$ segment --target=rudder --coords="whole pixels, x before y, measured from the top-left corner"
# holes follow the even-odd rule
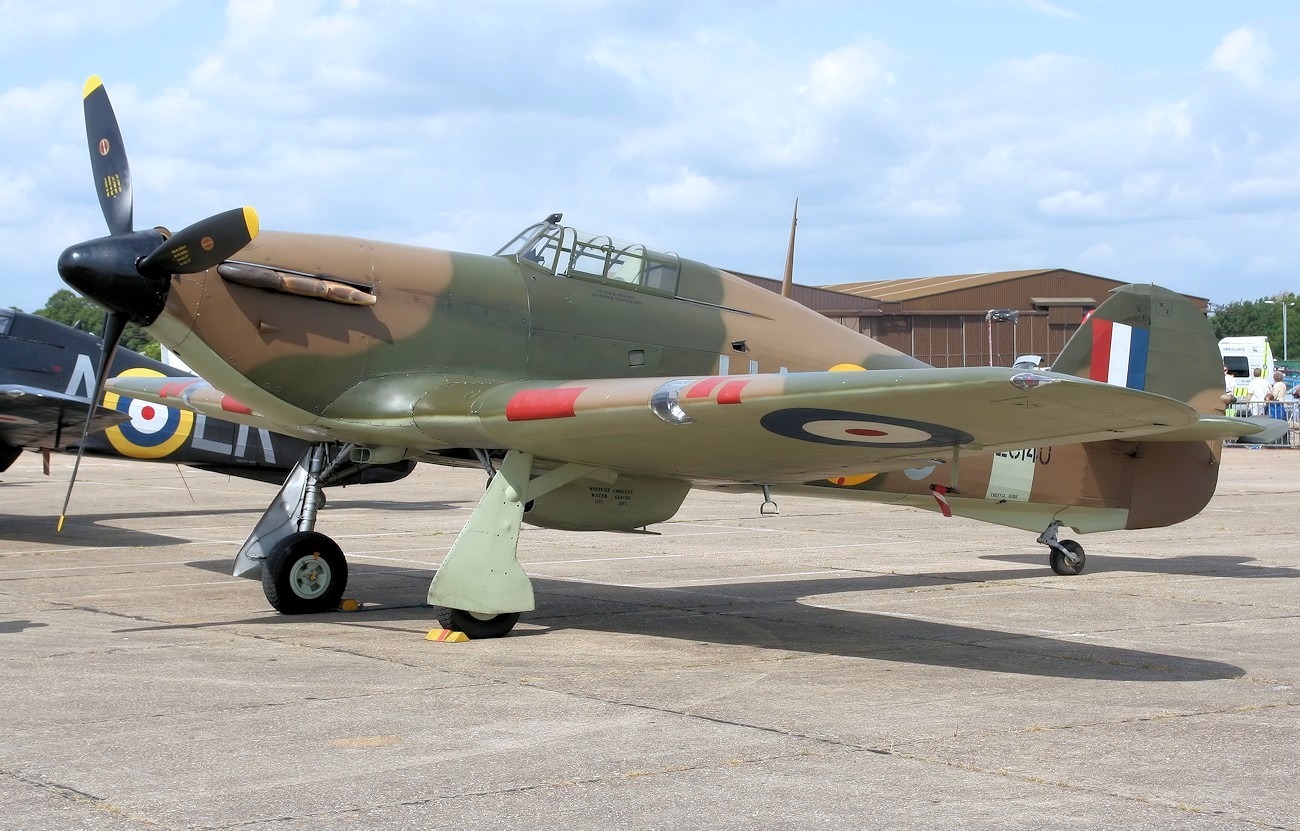
[[[1222,362],[1213,330],[1205,314],[1183,295],[1155,285],[1128,285],[1115,289],[1074,334],[1052,367],[1053,371],[1150,392],[1190,403],[1202,414],[1222,411]]]

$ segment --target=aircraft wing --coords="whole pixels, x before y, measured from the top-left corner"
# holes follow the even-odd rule
[[[0,384],[0,443],[15,447],[53,447],[65,448],[79,442],[90,403],[87,398],[67,395],[50,390],[24,385]],[[102,407],[97,407],[89,429],[94,433],[129,420],[129,415]]]
[[[776,482],[913,467],[935,458],[950,459],[952,447],[984,453],[1054,444],[1143,437],[1192,427],[1199,414],[1185,403],[1159,395],[1045,371],[1026,372],[1007,368],[918,369],[757,375],[672,379],[610,379],[551,384],[510,384],[488,391],[471,407],[481,426],[504,447],[524,450],[540,458],[583,463],[633,473],[706,481]],[[440,415],[415,418],[426,434],[438,435]]]
[[[1157,436],[1167,432],[1195,430],[1199,414],[1189,405],[1160,395],[1044,371],[1027,372],[1006,368],[923,369],[513,383],[491,386],[459,412],[414,412],[414,424],[428,440],[426,447],[411,446],[409,429],[402,432],[402,444],[416,451],[457,446],[525,450],[539,459],[586,464],[628,473],[715,482],[778,482],[912,467],[951,457],[952,448],[985,453],[1052,444]],[[286,432],[285,426],[271,423],[198,378],[122,378],[109,381],[109,389],[124,395]],[[314,423],[318,435],[332,431],[328,419]],[[335,422],[334,431],[353,432],[354,425]],[[370,428],[377,444],[384,440]]]
[[[249,408],[197,376],[168,376],[164,377],[121,376],[109,379],[105,386],[108,391],[127,397],[201,414],[226,421],[270,430],[277,433],[313,442],[321,439],[321,431],[305,432],[292,426],[273,421]]]

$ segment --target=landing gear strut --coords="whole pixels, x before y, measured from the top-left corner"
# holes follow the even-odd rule
[[[533,456],[514,450],[508,452],[489,480],[487,489],[441,564],[428,592],[428,604],[444,609],[438,619],[447,628],[462,631],[472,638],[499,637],[508,633],[519,619],[519,613],[535,609],[532,583],[517,562],[517,545],[526,503],[579,478],[590,477],[613,483],[615,474],[575,463],[565,464],[536,476],[532,474]]]
[[[613,484],[616,473],[572,462],[533,476],[531,454],[510,450],[496,470],[486,452],[477,454],[490,474],[487,490],[441,564],[427,596],[429,604],[440,608],[439,622],[474,638],[500,637],[510,632],[523,612],[534,609],[533,585],[515,558],[522,519],[527,503],[584,476]],[[317,514],[323,503],[322,485],[349,457],[351,447],[344,447],[331,462],[327,445],[318,443],[305,452],[239,552],[234,569],[235,576],[261,577],[266,597],[273,607],[287,615],[335,610],[346,588],[349,567],[337,543],[314,530]]]
[[[300,459],[236,557],[234,575],[255,578],[260,575],[267,601],[282,614],[298,614],[328,612],[336,609],[346,588],[348,573],[346,560],[339,546],[327,536],[314,531],[317,515],[324,502],[322,483],[348,456],[347,447],[330,463],[328,445],[320,443],[309,448]]]
[[[1048,546],[1050,550],[1049,563],[1053,571],[1058,575],[1067,576],[1078,575],[1083,569],[1086,561],[1084,549],[1079,543],[1073,540],[1058,540],[1058,533],[1061,523],[1054,519],[1037,539],[1037,542]]]

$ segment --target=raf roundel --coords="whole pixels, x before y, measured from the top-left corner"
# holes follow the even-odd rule
[[[194,416],[191,412],[162,406],[107,392],[104,397],[104,406],[128,415],[130,420],[110,428],[104,433],[117,452],[127,457],[155,459],[166,457],[181,447],[191,434]],[[120,377],[163,377],[162,373],[147,368],[133,368],[120,373]]]
[[[816,408],[792,408],[771,412],[761,419],[762,426],[771,432],[798,440],[837,445],[882,448],[907,448],[948,447],[969,443],[974,439],[963,431],[942,425],[895,417]]]

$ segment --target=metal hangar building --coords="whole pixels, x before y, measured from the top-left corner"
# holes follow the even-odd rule
[[[1087,315],[1123,282],[1067,269],[1054,268],[845,283],[821,287],[794,285],[792,298],[826,316],[937,367],[989,365],[1009,366],[1019,355],[1036,354],[1049,366]],[[779,293],[780,280],[741,274],[745,279]],[[1188,296],[1203,312],[1208,306],[1208,299]]]

